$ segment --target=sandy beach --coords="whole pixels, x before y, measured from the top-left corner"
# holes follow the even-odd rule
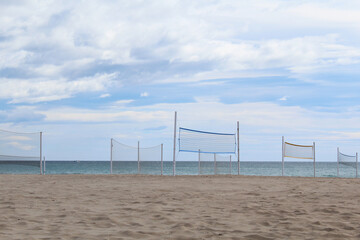
[[[174,177],[146,176],[94,175],[0,175],[0,239],[181,239],[360,239],[360,179],[312,178],[229,176],[180,176]]]

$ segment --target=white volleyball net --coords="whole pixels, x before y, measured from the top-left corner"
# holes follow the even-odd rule
[[[313,159],[314,157],[313,149],[313,145],[298,145],[286,142],[284,142],[284,157],[296,158],[301,159]]]
[[[162,144],[151,147],[146,148],[129,146],[121,143],[111,138],[111,167],[111,173],[122,174],[149,174],[158,175],[162,174],[163,167],[162,154]]]
[[[236,147],[236,134],[228,133],[209,132],[180,127],[179,129],[178,146],[179,153],[183,152],[183,157],[185,157],[186,153],[194,153],[194,157],[190,158],[198,161],[198,169],[193,169],[192,174],[206,175],[221,174],[232,174],[230,159],[235,159]],[[187,161],[190,159],[188,156]]]
[[[315,177],[316,173],[315,154],[315,143],[312,144],[314,145],[302,145],[285,142],[283,137],[282,158],[282,175],[284,175],[285,162],[285,158],[291,158],[307,160],[312,160],[312,163],[307,163],[307,168],[309,168],[309,172],[305,171],[301,174],[297,174],[298,171],[296,169],[296,163],[289,163],[287,167],[289,168],[293,168],[291,172],[295,176],[305,174],[305,176],[309,176],[313,175]],[[312,175],[310,172],[312,167]]]
[[[39,132],[35,133],[23,133],[0,130],[0,171],[7,173],[33,173],[34,171],[33,167],[40,168],[40,174],[41,172],[41,159],[42,155],[41,150],[42,133]]]
[[[235,154],[236,150],[236,134],[235,134],[208,132],[196,130],[185,128],[179,127],[179,151],[188,152],[197,152],[206,153],[227,154]]]
[[[140,158],[139,165],[139,173],[141,174],[162,175],[162,167],[163,169],[162,163],[163,165],[162,156],[162,150],[161,143],[160,145],[152,146],[154,147],[140,148],[139,154],[140,152],[139,160]]]
[[[235,155],[227,154],[203,153],[199,152],[201,153],[198,153],[199,160],[198,158],[199,175],[203,175],[222,174],[232,174],[232,161]]]
[[[339,151],[338,158],[338,163],[344,165],[352,167],[356,169],[357,165],[357,159],[356,155],[350,155],[344,154],[340,152]]]

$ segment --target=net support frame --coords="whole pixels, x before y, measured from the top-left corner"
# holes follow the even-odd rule
[[[201,155],[201,151],[199,148],[198,153],[198,175],[201,175],[201,161],[200,163]]]
[[[216,159],[216,153],[214,153],[214,175],[218,174],[217,173]]]
[[[232,175],[232,156],[230,154],[230,175]]]
[[[314,177],[316,177],[316,170],[315,155],[315,142],[313,142],[313,150],[312,148],[313,152],[313,158],[314,172]]]
[[[356,178],[358,178],[358,154],[356,151]]]
[[[284,149],[285,151],[284,146],[285,146],[284,143],[285,145],[284,140],[284,136],[282,136],[282,176],[284,176],[284,151],[285,153]]]
[[[44,155],[43,160],[43,175],[47,174],[46,173],[46,159]]]
[[[240,175],[240,151],[239,144],[240,146],[239,137],[239,121],[237,121],[237,159],[238,165],[237,163],[238,167],[237,165],[238,171],[238,175]]]
[[[113,138],[111,138],[111,142],[110,153],[110,174],[114,173],[113,172]]]
[[[316,168],[315,151],[315,142],[313,142],[312,146],[304,146],[287,143],[285,142],[284,137],[283,135],[282,137],[282,176],[284,176],[284,161],[285,157],[292,157],[290,156],[285,156],[285,144],[288,144],[303,147],[312,147],[312,151],[313,167],[313,177],[316,177]],[[301,158],[305,158],[303,157],[298,157]]]
[[[140,174],[140,141],[138,141],[137,150],[137,156],[138,170],[138,174]]]
[[[173,147],[173,176],[175,176],[176,162],[175,157],[176,159],[176,136],[177,120],[177,113],[175,110],[174,123],[174,132]]]
[[[40,175],[44,174],[42,172],[42,132],[40,132]]]
[[[337,147],[337,177],[339,177],[339,157],[340,159],[339,152],[339,147]]]
[[[161,176],[163,176],[163,144],[161,144]]]

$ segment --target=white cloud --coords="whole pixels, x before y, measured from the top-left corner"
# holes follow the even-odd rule
[[[300,73],[357,63],[360,57],[360,51],[357,45],[360,10],[360,6],[351,1],[346,4],[333,2],[293,2],[275,0],[250,3],[246,1],[213,2],[203,1],[192,2],[176,1],[157,3],[142,3],[134,2],[123,4],[116,2],[93,1],[85,4],[81,2],[51,2],[41,3],[30,1],[15,5],[11,4],[2,6],[0,21],[0,36],[4,35],[4,40],[0,41],[0,52],[3,57],[0,61],[0,69],[10,67],[26,69],[38,78],[48,81],[52,79],[67,79],[66,73],[76,71],[105,62],[109,64],[141,64],[162,61],[172,64],[181,63],[189,63],[190,72],[185,72],[181,69],[165,70],[163,66],[153,68],[146,73],[140,71],[135,80],[126,78],[127,71],[121,72],[129,85],[133,81],[183,81],[199,81],[210,78],[231,76],[236,77],[242,76],[244,70],[252,72],[269,69],[287,69],[295,73]],[[204,69],[191,67],[191,63],[199,63],[210,64]],[[342,32],[353,36],[353,44],[343,39]],[[47,100],[64,98],[67,94],[56,97],[46,97]],[[271,71],[266,74],[275,75]],[[342,26],[347,22],[346,29]]]
[[[107,93],[103,94],[102,94],[98,97],[101,98],[106,98],[111,96],[111,94]]]
[[[287,98],[287,96],[284,96],[278,99],[280,101],[287,101],[288,96]]]
[[[72,108],[56,108],[48,110],[38,110],[38,112],[46,116],[46,122],[59,121],[92,122],[107,122],[130,121],[136,124],[143,122],[153,122],[162,125],[171,126],[172,112],[177,109],[179,113],[179,122],[186,122],[194,127],[205,128],[209,128],[208,124],[217,122],[217,126],[211,126],[220,129],[239,120],[241,125],[260,130],[271,129],[271,132],[280,132],[286,130],[294,133],[299,132],[324,131],[324,129],[341,129],[345,124],[349,128],[356,128],[360,117],[360,112],[350,110],[339,115],[329,112],[319,112],[308,110],[298,106],[281,106],[274,103],[264,102],[229,104],[222,103],[215,97],[208,98],[197,98],[197,102],[189,103],[165,104],[158,104],[147,106],[128,106],[124,105],[120,109],[110,105],[99,110]],[[129,102],[126,100],[120,104]]]
[[[33,149],[37,147],[32,145],[28,145],[18,142],[9,142],[8,144],[9,146],[17,148],[23,150],[28,151]]]
[[[115,108],[120,106],[124,106],[130,103],[134,102],[134,100],[132,99],[125,99],[123,100],[119,100],[114,102],[111,107]]]
[[[4,78],[0,79],[1,84],[0,93],[0,98],[5,99],[11,99],[9,103],[20,103],[24,102],[31,103],[58,100],[71,97],[76,93],[93,92],[101,91],[105,90],[113,84],[113,79],[116,79],[116,74],[105,74],[101,75],[96,75],[93,77],[87,77],[78,79],[73,81],[69,81],[65,79],[54,80],[40,79],[12,79]]]
[[[143,92],[139,95],[142,97],[148,97],[149,95],[149,93],[147,92]]]

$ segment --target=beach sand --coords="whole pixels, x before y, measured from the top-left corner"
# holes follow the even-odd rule
[[[94,175],[27,175],[0,175],[0,239],[165,239],[360,239],[360,179],[273,177],[233,176],[180,176],[174,177],[146,176]]]

